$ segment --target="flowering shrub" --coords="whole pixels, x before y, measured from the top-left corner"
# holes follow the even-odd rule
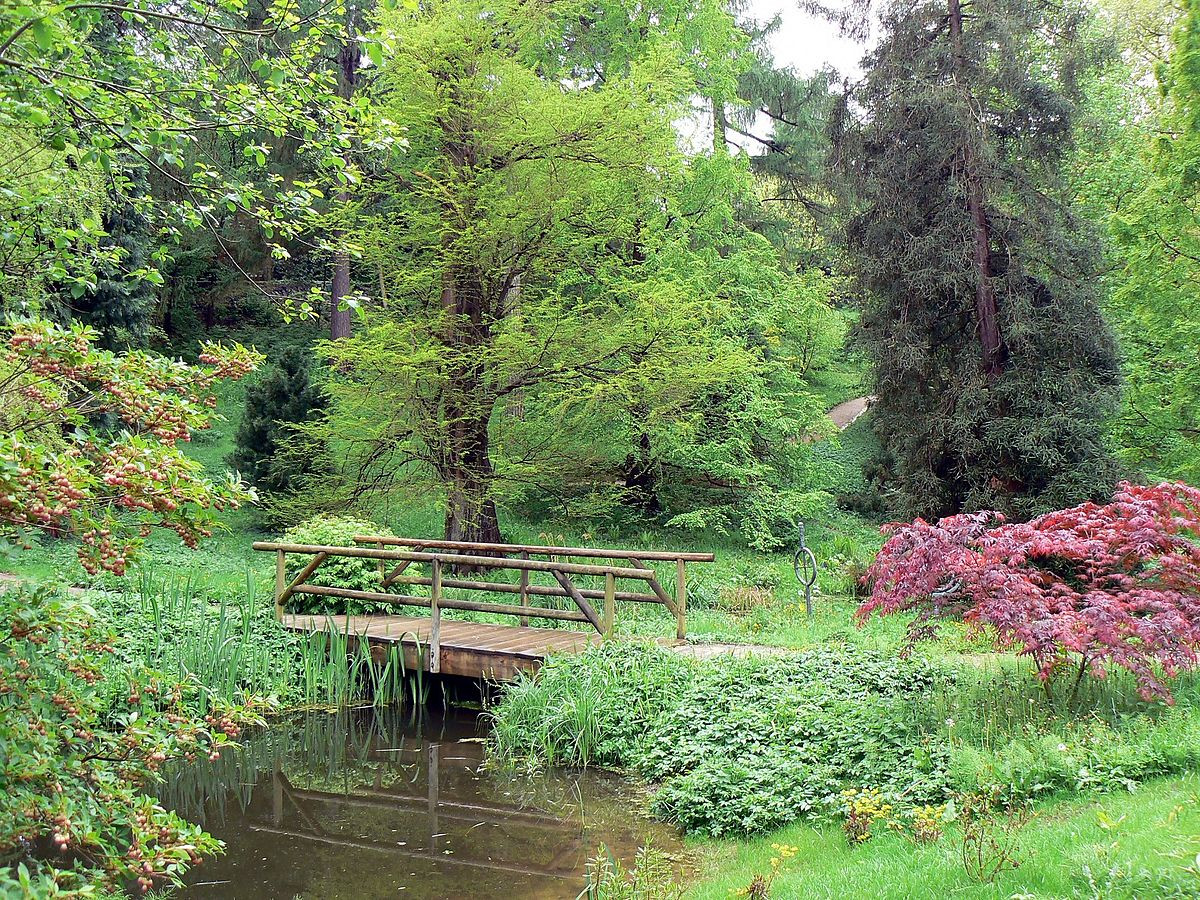
[[[759,873],[755,874],[748,886],[730,891],[732,896],[746,897],[750,900],[769,900],[774,883],[778,876],[783,863],[794,858],[799,851],[799,847],[772,842],[771,847],[774,852],[770,859],[771,870],[767,874]]]
[[[872,837],[872,830],[876,823],[888,820],[893,808],[891,804],[886,803],[881,792],[875,789],[849,789],[841,791],[842,811],[844,815],[843,829],[852,845],[867,842]]]
[[[906,834],[915,842],[919,844],[935,843],[943,837],[946,823],[952,816],[952,812],[946,803],[917,805],[906,811],[903,819],[895,819],[889,825],[896,830]]]
[[[206,476],[201,465],[183,454],[176,444],[189,439],[191,430],[209,428],[215,382],[252,372],[259,355],[241,346],[203,345],[198,367],[140,350],[119,354],[95,347],[93,330],[77,324],[66,328],[43,320],[22,320],[0,327],[0,516],[0,533],[23,537],[29,529],[74,533],[80,540],[79,558],[89,573],[104,569],[123,575],[130,555],[154,526],[172,529],[189,547],[212,532],[212,514],[250,499],[253,494],[234,478],[219,484]]]
[[[0,858],[12,867],[0,866],[0,896],[84,896],[97,886],[112,889],[135,881],[143,890],[172,881],[220,845],[201,829],[164,809],[142,791],[169,759],[216,755],[251,717],[216,707],[203,722],[191,713],[198,685],[174,683],[135,667],[108,663],[113,639],[97,625],[90,610],[50,587],[0,593],[0,784]]]
[[[1161,679],[1196,666],[1200,644],[1200,490],[1176,482],[1147,487],[1122,483],[1108,505],[1089,503],[1046,514],[1026,523],[1006,523],[1001,515],[990,512],[956,515],[932,524],[923,521],[885,526],[888,539],[867,574],[872,596],[857,610],[861,622],[874,613],[918,612],[913,637],[925,635],[935,619],[958,616],[974,626],[992,626],[999,646],[1033,657],[1043,680],[1072,662],[1076,667],[1075,687],[1086,673],[1102,677],[1111,665],[1133,672],[1143,697],[1171,699]]]

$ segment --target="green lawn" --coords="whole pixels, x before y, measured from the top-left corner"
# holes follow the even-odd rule
[[[701,861],[701,873],[687,895],[690,900],[724,900],[748,885],[755,875],[770,872],[773,843],[798,847],[797,855],[783,862],[770,896],[780,898],[870,898],[874,900],[920,898],[1151,898],[1200,897],[1200,776],[1192,775],[1147,783],[1132,794],[1117,794],[1038,806],[1035,817],[1017,833],[1017,868],[1002,872],[991,885],[978,882],[965,873],[960,835],[952,829],[937,843],[919,846],[901,835],[885,832],[854,848],[835,824],[819,828],[799,824],[760,838],[735,842],[696,842],[692,847]]]

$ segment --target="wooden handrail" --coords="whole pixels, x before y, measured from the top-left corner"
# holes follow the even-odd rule
[[[619,559],[635,559],[668,562],[682,560],[686,562],[712,562],[716,559],[713,553],[686,551],[651,551],[532,545],[455,541],[400,537],[359,535],[353,538],[355,543],[457,550],[470,550],[479,553],[524,553],[536,556],[552,556]]]
[[[264,541],[253,542],[253,550],[276,553],[276,615],[282,617],[286,601],[297,593],[421,607],[431,610],[430,672],[440,670],[440,622],[442,609],[474,611],[517,616],[524,627],[530,617],[588,623],[605,636],[613,634],[616,600],[663,603],[676,619],[678,639],[686,635],[686,562],[714,560],[712,553],[620,550],[430,540],[373,536],[355,536],[356,547]],[[359,590],[306,584],[308,580],[331,556],[377,560],[380,590]],[[510,570],[520,572],[520,584],[445,577],[447,565],[452,573],[463,569]],[[446,588],[519,595],[519,605],[462,600],[443,596]],[[676,596],[670,597],[647,561],[674,561],[676,572]],[[531,595],[572,599],[579,612],[529,605]],[[430,586],[430,597],[386,592],[392,584]],[[308,555],[312,558],[288,581],[286,554]],[[574,575],[604,578],[604,589],[579,586],[570,578]],[[628,561],[631,565],[577,563],[557,557],[574,557]],[[644,582],[645,590],[617,590],[617,578]],[[531,585],[529,575],[540,571],[553,577],[554,585]],[[430,563],[430,574],[401,574],[413,562]],[[604,600],[602,615],[589,601]],[[389,573],[386,562],[397,563]],[[427,548],[449,552],[427,552]],[[530,559],[541,555],[549,559]]]
[[[342,547],[327,545],[310,545],[268,542],[255,542],[252,546],[254,550],[306,554],[324,553],[330,556],[376,559],[407,560],[421,562],[439,562],[446,565],[482,568],[490,568],[552,572],[556,571],[573,574],[602,576],[610,572],[618,577],[647,581],[651,577],[648,569],[581,564],[553,561],[514,559],[490,556],[480,556],[450,553],[425,553],[401,550],[382,550],[364,547]]]

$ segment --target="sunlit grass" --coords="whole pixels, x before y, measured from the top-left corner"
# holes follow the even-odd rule
[[[953,826],[938,843],[917,846],[901,835],[883,831],[863,845],[851,847],[837,824],[820,827],[796,825],[750,841],[697,844],[694,849],[707,860],[702,874],[686,896],[695,900],[724,900],[748,885],[754,875],[771,871],[772,844],[796,845],[799,853],[784,864],[771,896],[783,898],[998,898],[1176,898],[1200,896],[1200,879],[1196,857],[1200,849],[1200,775],[1149,782],[1134,794],[1119,794],[1039,805],[1033,818],[1018,834],[1018,868],[1003,871],[991,885],[971,880],[962,863],[960,834]]]

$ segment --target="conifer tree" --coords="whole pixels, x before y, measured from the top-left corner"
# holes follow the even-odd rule
[[[325,399],[310,377],[309,353],[297,347],[288,347],[279,356],[277,363],[266,370],[261,379],[247,389],[244,416],[236,434],[236,448],[229,461],[249,482],[262,491],[275,494],[288,492],[296,478],[307,472],[303,467],[295,465],[297,454],[283,455],[291,440],[312,440],[295,434],[292,426],[307,421],[313,413],[324,408]]]
[[[72,303],[76,316],[99,331],[98,345],[108,349],[121,349],[147,346],[155,297],[153,283],[139,273],[148,265],[151,236],[147,220],[128,198],[112,192],[109,197],[111,204],[103,219],[104,236],[99,241],[101,247],[115,252],[119,257],[118,261],[101,265],[97,269],[95,287]]]
[[[1119,368],[1115,342],[1097,304],[1097,242],[1074,213],[1063,175],[1064,154],[1071,148],[1079,79],[1105,52],[1088,39],[1083,11],[1046,0],[903,0],[882,15],[883,36],[841,117],[834,154],[856,204],[846,230],[848,256],[865,296],[858,338],[871,358],[876,428],[886,451],[877,475],[897,514],[937,516],[966,509],[994,508],[1019,516],[1108,493],[1116,468],[1105,446],[1103,424],[1118,398]]]

